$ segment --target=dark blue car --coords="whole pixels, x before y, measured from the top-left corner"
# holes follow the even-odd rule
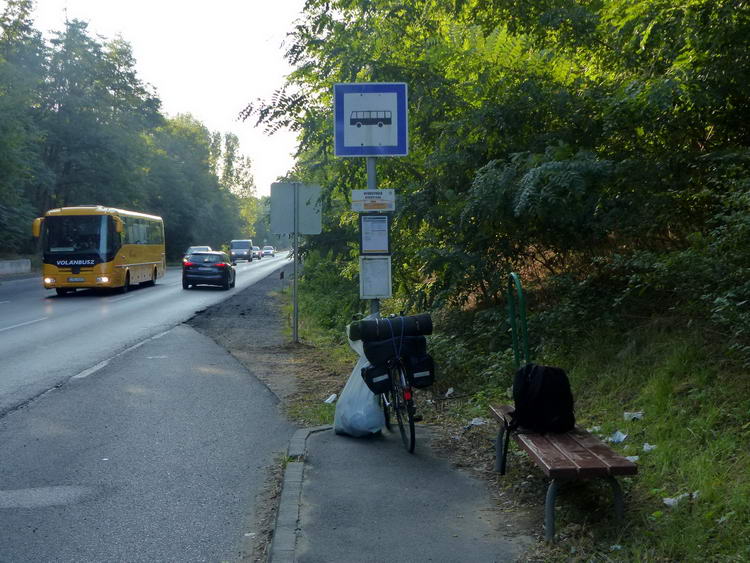
[[[203,285],[215,285],[220,286],[227,290],[235,286],[236,271],[227,253],[216,251],[192,252],[183,259],[182,278],[183,289],[188,289],[192,286]]]

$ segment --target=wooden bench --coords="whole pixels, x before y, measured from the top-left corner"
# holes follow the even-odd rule
[[[555,533],[555,503],[560,482],[601,477],[610,483],[613,493],[615,513],[618,519],[622,519],[624,508],[622,489],[615,477],[619,475],[637,475],[637,465],[616,453],[596,436],[576,427],[573,431],[559,434],[541,434],[521,429],[511,432],[511,436],[551,480],[547,491],[545,505],[545,537],[547,541],[553,541]],[[495,471],[505,474],[503,451],[507,452],[505,441],[505,426],[511,422],[514,408],[508,405],[490,406],[491,412],[500,423],[496,444]]]

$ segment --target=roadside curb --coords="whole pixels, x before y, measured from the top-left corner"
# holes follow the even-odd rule
[[[282,491],[274,529],[272,543],[268,559],[269,563],[294,563],[295,557],[296,535],[299,517],[300,501],[303,480],[305,451],[307,438],[314,433],[332,429],[332,425],[325,425],[297,430],[290,440],[287,452],[288,459],[293,460],[288,462],[285,469],[282,484]]]

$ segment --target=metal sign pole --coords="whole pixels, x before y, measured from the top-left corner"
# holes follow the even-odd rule
[[[298,242],[299,220],[299,182],[294,182],[293,185],[294,190],[293,205],[294,224],[293,245],[294,258],[293,279],[293,343],[299,343],[298,332],[298,306],[297,289],[298,267]]]
[[[367,179],[367,184],[368,190],[377,190],[376,162],[376,157],[366,157]],[[370,313],[379,316],[380,312],[380,306],[379,299],[370,299]]]

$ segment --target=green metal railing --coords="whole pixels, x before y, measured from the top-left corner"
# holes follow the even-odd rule
[[[521,352],[523,352],[524,365],[530,362],[526,315],[526,304],[520,277],[516,272],[510,272],[508,280],[508,289],[507,293],[508,305],[508,318],[511,330],[512,341],[515,365],[516,369],[521,368]]]

